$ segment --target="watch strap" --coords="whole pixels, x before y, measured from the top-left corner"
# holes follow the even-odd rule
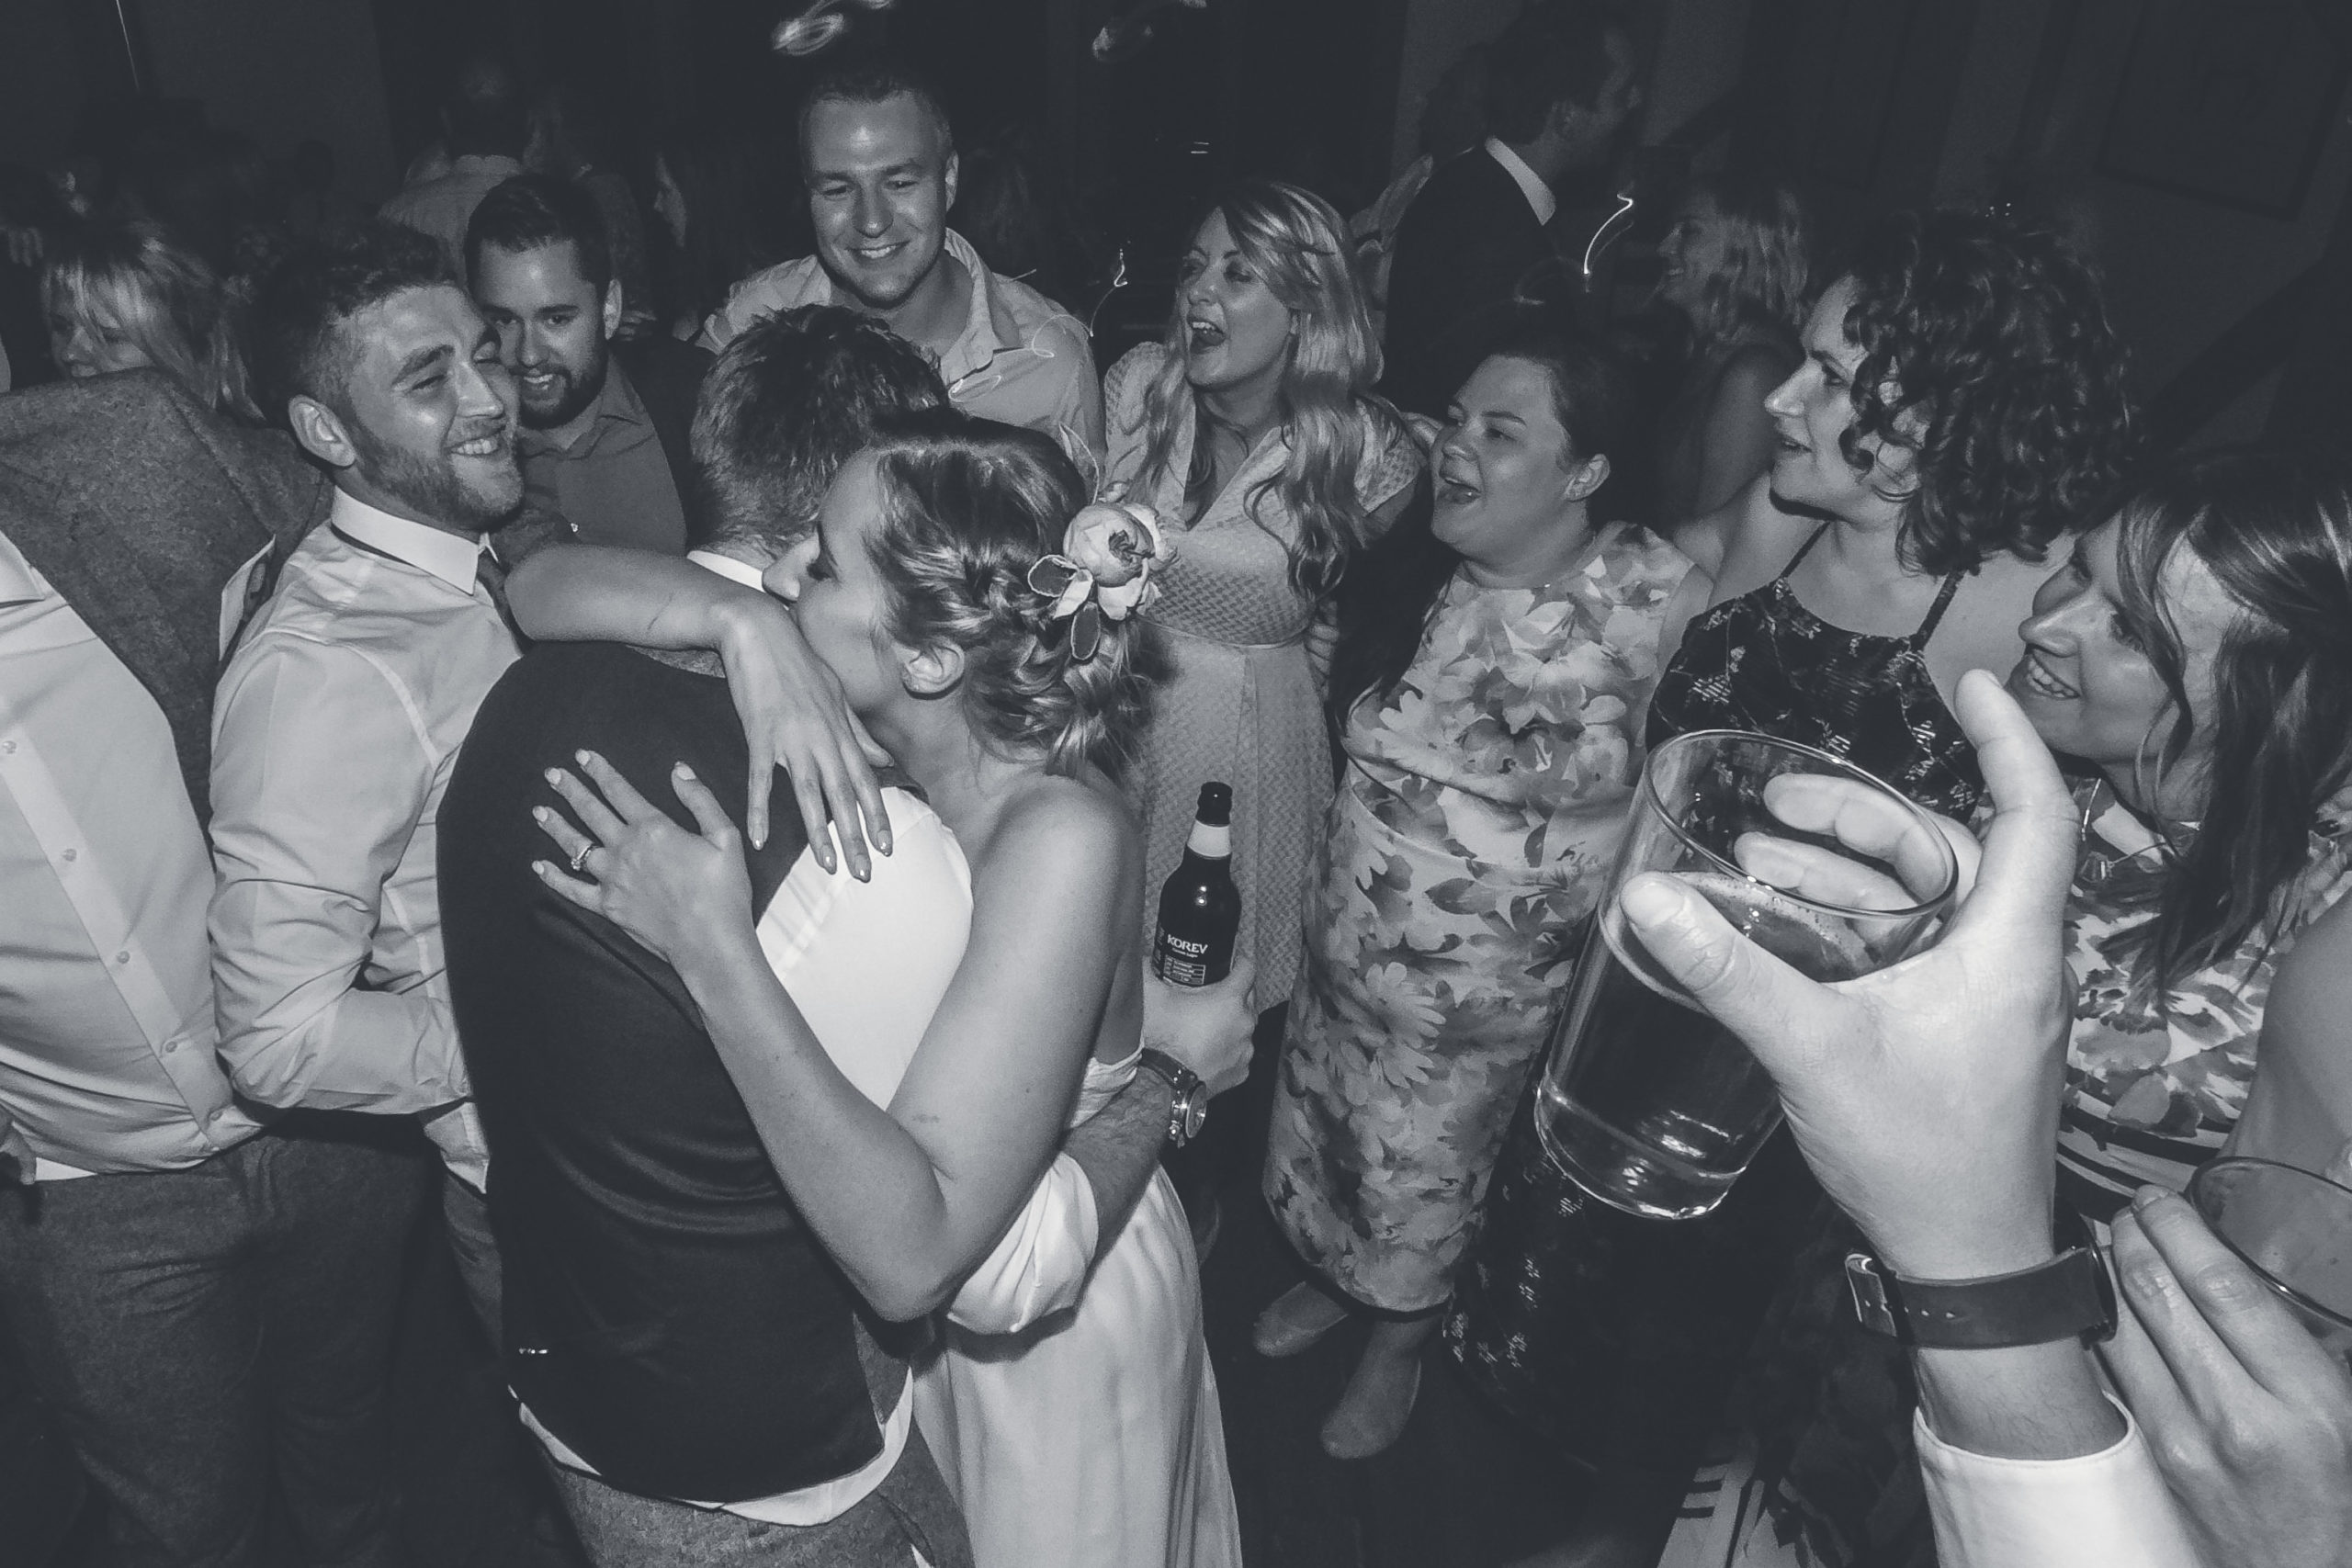
[[[1847,1258],[1847,1274],[1857,1316],[1864,1327],[1914,1347],[1936,1348],[1997,1348],[2045,1344],[2079,1337],[2108,1337],[2117,1323],[2113,1283],[2096,1248],[2078,1247],[2066,1249],[2044,1263],[2008,1274],[1958,1280],[1918,1280],[1897,1276],[1867,1253],[1855,1252]]]
[[[1203,1083],[1199,1076],[1166,1053],[1151,1047],[1144,1047],[1140,1053],[1138,1066],[1155,1072],[1165,1079],[1182,1096]]]

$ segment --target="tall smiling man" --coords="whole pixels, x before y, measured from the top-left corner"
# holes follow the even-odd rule
[[[254,315],[265,400],[336,486],[327,521],[291,552],[272,598],[245,630],[217,690],[210,782],[216,886],[209,918],[221,1055],[243,1098],[256,1104],[417,1117],[443,1156],[452,1245],[473,1303],[496,1333],[497,1271],[482,1196],[488,1161],[452,1015],[442,942],[435,861],[439,803],[478,705],[518,652],[484,578],[483,535],[518,509],[524,491],[514,450],[515,390],[490,329],[431,240],[380,219],[358,226],[283,265],[264,288]]]
[[[945,225],[957,190],[958,168],[950,122],[935,91],[907,64],[885,58],[866,58],[837,65],[812,84],[801,111],[800,141],[817,254],[763,271],[740,285],[706,325],[702,344],[717,352],[759,318],[804,304],[840,304],[874,316],[934,359],[954,404],[966,412],[1052,435],[1087,475],[1098,473],[1103,438],[1102,400],[1086,328],[1074,315],[1025,285],[991,273],[969,243]]]

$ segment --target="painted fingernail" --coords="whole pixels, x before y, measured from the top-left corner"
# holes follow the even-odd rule
[[[552,814],[548,809],[543,807],[534,807],[531,813],[535,820],[544,823],[549,820]]]
[[[562,780],[563,775],[560,770],[551,767],[545,771],[545,779],[551,784],[560,784]]]
[[[583,749],[575,751],[575,760],[583,765],[589,761],[591,754],[587,750]]]
[[[550,874],[551,869],[549,863],[543,861],[532,861],[530,869],[537,874],[545,877]]]
[[[696,777],[690,766],[683,761],[675,764],[673,771],[679,778],[686,780],[693,780]]]

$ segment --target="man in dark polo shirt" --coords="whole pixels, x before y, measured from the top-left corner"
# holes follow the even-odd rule
[[[588,193],[554,176],[525,174],[492,188],[475,210],[466,234],[465,261],[476,301],[500,335],[502,356],[517,381],[523,433],[518,447],[526,484],[526,515],[540,524],[560,517],[580,541],[681,554],[684,547],[684,499],[691,491],[690,433],[698,387],[712,356],[706,351],[661,335],[616,341],[625,305],[599,211]]]

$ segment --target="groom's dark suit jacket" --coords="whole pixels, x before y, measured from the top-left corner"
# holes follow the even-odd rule
[[[724,682],[616,645],[548,644],[526,654],[487,696],[460,755],[439,818],[439,886],[455,1012],[492,1153],[488,1199],[504,1268],[504,1348],[511,1383],[537,1418],[616,1487],[657,1496],[731,1503],[801,1488],[852,1472],[881,1451],[878,1420],[904,1390],[905,1369],[858,1329],[862,1307],[786,1196],[676,972],[609,924],[548,892],[528,867],[561,857],[529,816],[535,805],[560,806],[542,773],[594,749],[690,829],[669,783],[672,765],[684,760],[741,823],[748,751]],[[756,908],[763,908],[807,844],[787,779],[776,776],[771,839],[747,856]]]

